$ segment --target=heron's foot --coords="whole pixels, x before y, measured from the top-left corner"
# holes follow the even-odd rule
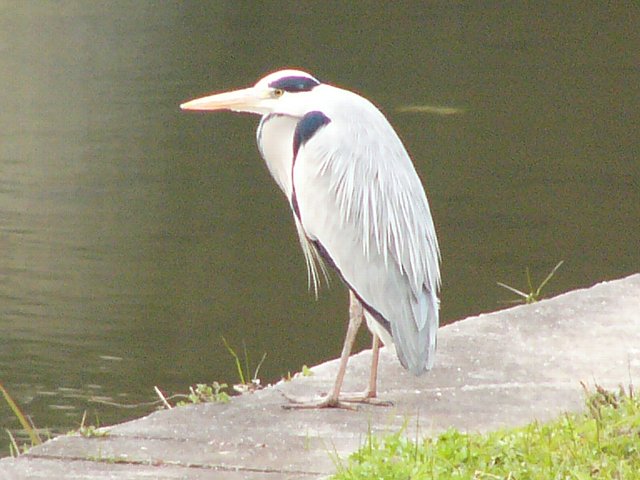
[[[350,410],[357,410],[357,404],[365,404],[377,406],[392,406],[393,402],[381,400],[377,398],[369,392],[363,392],[359,393],[347,393],[336,397],[329,394],[314,398],[307,398],[293,397],[282,393],[291,403],[282,406],[286,409],[308,409],[331,408],[338,408]]]
[[[294,397],[283,393],[284,397],[291,403],[281,406],[285,409],[309,409],[332,408],[338,408],[350,410],[357,410],[356,406],[343,401],[340,399],[328,394],[317,397]]]
[[[393,406],[393,401],[384,400],[377,398],[377,394],[375,392],[365,391],[363,392],[344,393],[340,396],[340,400],[350,403],[359,403],[372,405],[377,406]]]

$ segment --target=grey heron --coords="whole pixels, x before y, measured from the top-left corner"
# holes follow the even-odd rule
[[[286,69],[269,74],[248,88],[202,97],[182,104],[181,109],[202,111],[229,110],[262,115],[256,134],[259,150],[272,176],[288,200],[308,269],[309,281],[317,292],[320,274],[326,274],[325,263],[333,267],[350,291],[349,321],[337,376],[332,391],[319,399],[299,403],[303,407],[348,407],[351,402],[375,402],[380,339],[388,347],[394,347],[401,364],[415,375],[420,375],[433,366],[439,320],[440,256],[434,225],[424,189],[406,149],[393,128],[378,108],[358,94],[321,82],[305,71]],[[357,395],[341,395],[342,384],[355,336],[364,317],[373,336],[371,372],[367,390]]]

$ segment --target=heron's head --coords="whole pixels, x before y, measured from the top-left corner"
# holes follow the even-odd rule
[[[228,110],[253,113],[263,115],[274,113],[278,113],[295,116],[302,116],[309,111],[317,99],[313,91],[317,87],[323,85],[318,80],[306,72],[288,69],[275,72],[268,75],[261,79],[252,87],[206,96],[189,101],[180,105],[183,110],[213,111],[218,110]]]

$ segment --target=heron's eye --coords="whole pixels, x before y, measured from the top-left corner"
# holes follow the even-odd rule
[[[284,93],[284,91],[285,90],[276,88],[276,89],[273,90],[273,96],[276,97],[281,97]]]

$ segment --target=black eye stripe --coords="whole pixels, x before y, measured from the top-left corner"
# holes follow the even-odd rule
[[[269,84],[269,87],[283,90],[289,92],[297,92],[310,91],[317,86],[321,84],[318,81],[312,78],[300,76],[289,76],[291,77],[286,77],[275,80]]]

